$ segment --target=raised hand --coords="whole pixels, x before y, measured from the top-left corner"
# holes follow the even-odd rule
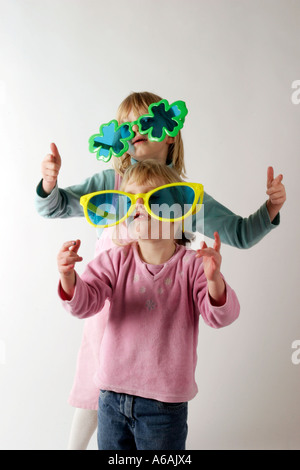
[[[206,243],[202,241],[201,248],[197,252],[196,257],[203,257],[203,263],[204,273],[207,279],[208,290],[212,304],[217,306],[224,305],[226,301],[226,290],[225,283],[221,275],[220,270],[222,258],[220,253],[221,243],[220,238],[218,232],[214,232],[214,244],[213,248],[207,247]]]
[[[48,194],[50,194],[56,184],[58,176],[61,166],[61,158],[57,148],[55,144],[51,142],[50,147],[50,152],[52,153],[47,154],[45,158],[43,159],[41,168],[42,172],[43,182],[43,190]]]
[[[82,257],[78,255],[78,251],[81,243],[80,240],[75,241],[69,241],[64,243],[61,249],[58,254],[57,259],[58,269],[60,273],[66,276],[71,275],[76,263],[82,261]]]
[[[61,286],[65,294],[65,300],[70,300],[73,296],[75,289],[76,276],[74,269],[76,262],[80,262],[83,258],[77,254],[81,243],[79,239],[75,241],[71,241],[64,243],[61,249],[58,254],[57,259],[58,269],[60,273],[61,282]]]
[[[267,207],[271,222],[276,217],[286,200],[286,193],[284,185],[282,184],[283,176],[284,175],[280,174],[274,179],[274,171],[273,167],[268,167],[267,174],[267,190],[266,192],[269,198],[267,202]]]
[[[214,232],[214,243],[213,248],[207,247],[206,243],[204,242],[201,243],[201,248],[197,252],[196,257],[203,257],[203,262],[204,272],[207,280],[212,281],[216,279],[220,274],[220,269],[222,258],[220,253],[221,243],[220,238],[218,232]]]

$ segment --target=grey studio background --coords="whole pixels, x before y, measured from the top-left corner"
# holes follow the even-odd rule
[[[171,101],[184,99],[189,110],[183,133],[188,180],[203,183],[208,193],[236,213],[246,217],[265,201],[267,166],[273,165],[276,174],[283,173],[288,199],[281,213],[281,225],[252,249],[244,251],[222,245],[223,273],[237,293],[241,304],[241,317],[232,327],[216,331],[201,324],[199,337],[197,377],[199,393],[190,404],[187,449],[300,449],[300,352],[299,288],[299,257],[300,41],[300,0],[134,0],[109,2],[98,0],[0,0],[0,100],[1,201],[0,394],[0,449],[66,449],[74,409],[66,403],[73,379],[84,324],[65,313],[56,294],[58,278],[56,263],[57,252],[65,240],[81,238],[84,264],[77,269],[81,272],[93,255],[97,235],[84,219],[44,220],[35,212],[34,201],[35,188],[41,177],[40,167],[52,141],[56,143],[63,158],[59,185],[64,188],[108,167],[88,151],[87,139],[97,131],[100,124],[114,118],[119,103],[132,91],[152,91]],[[94,436],[88,449],[97,449]]]

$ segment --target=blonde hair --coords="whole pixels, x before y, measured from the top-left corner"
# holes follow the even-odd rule
[[[160,185],[169,184],[183,181],[175,169],[164,164],[163,163],[153,159],[151,159],[142,161],[130,166],[125,172],[121,183],[120,190],[124,191],[129,182],[133,180],[136,185],[153,185],[154,188]],[[186,246],[191,243],[194,237],[191,233],[187,239],[183,231],[180,238],[176,240],[178,244]],[[113,240],[115,244],[120,246],[132,243],[128,241],[122,243],[120,239],[117,235],[118,230],[120,230],[119,226],[117,231],[116,229],[113,236]]]
[[[133,92],[123,100],[118,109],[117,114],[117,119],[120,125],[122,120],[127,117],[130,112],[133,111],[140,115],[147,112],[149,105],[162,99],[160,96],[150,92]],[[170,144],[166,164],[173,164],[173,166],[179,175],[185,177],[185,171],[183,143],[180,130],[174,139],[174,143]],[[125,172],[131,165],[131,157],[129,153],[126,153],[119,158],[113,157],[112,160],[112,166],[119,175],[123,176]]]
[[[129,181],[133,180],[135,184],[140,185],[148,184],[149,185],[153,185],[155,187],[159,186],[158,182],[161,182],[163,184],[168,184],[182,181],[182,178],[178,174],[174,168],[169,167],[161,162],[153,159],[149,159],[137,163],[131,166],[125,171],[120,188],[120,190],[124,190]]]

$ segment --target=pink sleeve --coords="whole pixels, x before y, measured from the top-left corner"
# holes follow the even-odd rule
[[[235,321],[238,317],[240,312],[240,307],[238,299],[234,291],[225,281],[226,287],[226,301],[224,305],[220,306],[213,306],[210,301],[210,297],[207,288],[205,296],[202,301],[200,312],[202,317],[206,323],[210,326],[214,328],[221,328],[229,325]]]
[[[113,288],[116,278],[113,260],[109,255],[110,252],[104,252],[90,263],[88,265],[81,277],[76,272],[76,282],[74,295],[71,300],[65,300],[64,294],[60,283],[58,289],[58,293],[66,310],[73,315],[79,318],[87,318],[98,313],[103,307],[106,300],[111,298]]]
[[[214,328],[221,328],[229,325],[235,321],[238,317],[240,312],[240,307],[238,299],[234,291],[224,279],[226,287],[226,301],[224,305],[220,306],[214,306],[211,304],[210,297],[208,292],[207,283],[202,266],[200,273],[194,281],[194,300],[197,304],[199,312],[206,324]]]

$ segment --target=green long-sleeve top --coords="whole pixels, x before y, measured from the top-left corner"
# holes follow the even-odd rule
[[[246,218],[235,214],[217,201],[205,192],[203,200],[204,209],[204,224],[202,224],[204,235],[210,238],[214,238],[214,231],[218,232],[223,243],[239,248],[247,249],[251,247],[257,243],[281,222],[279,213],[271,223],[265,202],[255,213]],[[114,189],[115,181],[115,171],[112,169],[107,169],[88,178],[80,184],[61,189],[57,185],[48,196],[43,190],[41,181],[37,187],[35,201],[37,210],[40,215],[47,218],[58,218],[77,217],[84,216],[83,208],[80,204],[80,197],[86,194],[102,190]],[[102,231],[98,231],[99,237]]]

